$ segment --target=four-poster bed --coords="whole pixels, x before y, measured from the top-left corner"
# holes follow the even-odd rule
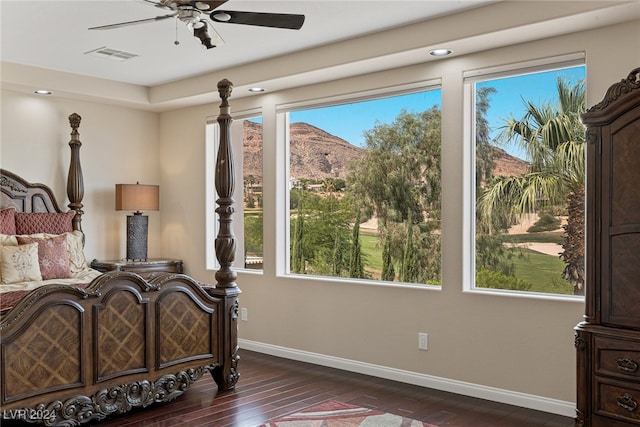
[[[232,88],[231,82],[223,80],[217,84],[221,99],[219,122],[221,131],[215,178],[220,226],[215,245],[220,268],[215,275],[216,285],[203,284],[183,274],[166,273],[147,281],[134,273],[115,271],[102,274],[89,268],[82,252],[84,237],[82,230],[84,183],[80,163],[79,114],[69,116],[71,128],[71,157],[67,186],[70,212],[63,212],[48,186],[31,183],[9,171],[1,170],[0,265],[2,274],[0,328],[0,403],[4,419],[17,419],[47,425],[76,425],[173,399],[189,388],[191,384],[208,371],[222,391],[233,389],[239,377],[238,369],[237,321],[239,289],[235,283],[237,275],[231,266],[235,257],[236,240],[232,231],[234,177],[229,128],[232,120],[228,102]],[[63,272],[51,279],[45,272],[51,265],[51,261],[43,257],[44,249],[57,244],[66,249]],[[24,272],[39,266],[34,278]],[[32,262],[15,263],[21,255]]]

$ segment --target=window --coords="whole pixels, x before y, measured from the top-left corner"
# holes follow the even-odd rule
[[[233,230],[237,240],[236,257],[233,266],[238,269],[262,270],[263,256],[262,167],[263,163],[262,144],[262,121],[261,116],[256,116],[239,114],[234,119],[231,126],[231,139],[233,146],[234,162],[236,177],[236,184],[234,197],[236,210],[232,217],[233,221]],[[206,180],[207,195],[206,200],[206,235],[207,269],[215,269],[219,268],[215,254],[215,240],[218,228],[218,216],[215,212],[217,198],[214,179],[215,173],[215,160],[217,155],[219,140],[219,126],[213,117],[207,124],[206,133],[206,169],[207,173]]]
[[[441,176],[440,167],[441,92],[438,86],[424,86],[400,93],[386,94],[287,108],[280,112],[286,119],[288,154],[288,274],[294,274],[403,283],[440,285]]]
[[[584,295],[584,199],[585,195],[584,132],[579,116],[585,109],[584,60],[578,58],[558,63],[511,71],[467,76],[466,85],[473,103],[473,130],[469,136],[473,138],[474,171],[470,193],[474,204],[473,218],[476,224],[471,228],[475,237],[471,245],[474,288],[479,289],[495,289],[546,294]]]

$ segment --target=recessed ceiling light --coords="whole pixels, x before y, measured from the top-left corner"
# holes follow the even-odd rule
[[[35,94],[44,95],[51,95],[52,93],[52,91],[44,89],[39,89],[34,91]]]
[[[264,88],[258,87],[252,87],[248,89],[251,92],[264,92],[265,90]]]
[[[434,49],[430,51],[429,52],[430,55],[435,56],[446,56],[451,54],[452,52],[452,50],[444,48],[440,48],[438,49]]]

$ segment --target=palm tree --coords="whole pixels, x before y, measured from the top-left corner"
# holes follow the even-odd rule
[[[531,162],[529,173],[515,177],[496,177],[481,194],[477,202],[478,213],[485,229],[491,231],[497,215],[504,215],[510,224],[523,214],[547,207],[566,207],[568,216],[564,231],[563,251],[560,256],[566,264],[562,276],[574,286],[574,294],[584,294],[584,202],[585,174],[584,151],[584,129],[579,116],[585,109],[585,96],[584,81],[580,81],[572,86],[560,77],[557,82],[558,101],[556,106],[549,103],[538,106],[526,100],[526,113],[521,120],[509,118],[499,139],[506,141],[516,141],[526,152]]]

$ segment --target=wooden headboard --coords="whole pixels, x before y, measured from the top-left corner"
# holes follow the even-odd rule
[[[47,185],[36,183],[31,183],[16,174],[4,169],[0,169],[0,208],[14,206],[20,212],[63,212],[52,191]],[[71,209],[76,211],[73,221],[73,229],[81,231],[82,211],[82,201],[84,194],[84,184],[79,153],[81,145],[78,129],[81,119],[78,114],[74,113],[69,116],[69,120],[72,130],[69,145],[71,149],[71,157],[67,183],[67,196],[70,202],[67,206]]]

